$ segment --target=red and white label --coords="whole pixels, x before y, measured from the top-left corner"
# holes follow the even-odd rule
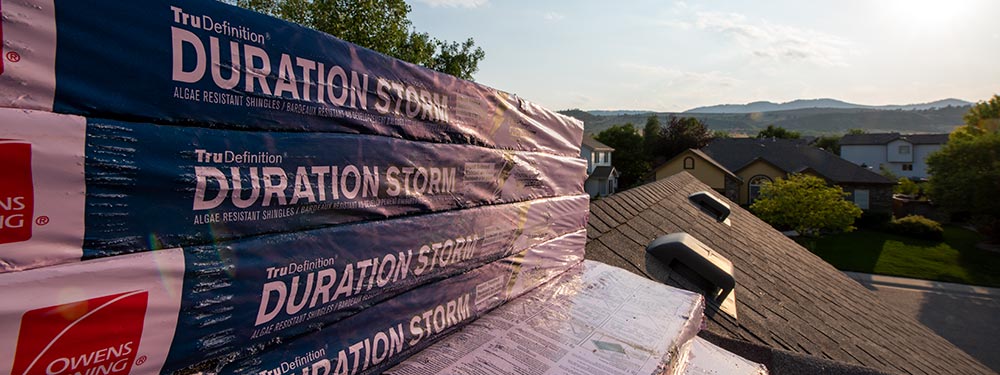
[[[0,194],[0,244],[27,241],[32,237],[32,229],[34,198],[31,165],[31,144],[25,141],[0,139]]]
[[[0,313],[0,373],[22,375],[115,375],[159,373],[172,343],[180,307],[185,263],[182,249],[167,249],[34,269],[0,275]]]
[[[129,373],[135,360],[141,338],[148,299],[148,291],[131,291],[32,310],[23,315],[11,374],[31,375],[90,374],[121,375]]]
[[[55,264],[79,261],[82,255],[86,191],[84,173],[86,119],[82,117],[27,110],[0,108],[0,197],[0,273],[22,270]]]

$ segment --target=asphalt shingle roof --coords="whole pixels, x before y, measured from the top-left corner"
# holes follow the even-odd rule
[[[901,138],[913,144],[943,144],[947,142],[949,134],[915,134],[903,135],[899,133],[872,133],[870,134],[850,134],[843,136],[839,143],[841,146],[848,145],[883,145]]]
[[[598,166],[594,168],[594,169],[589,178],[600,179],[608,179],[611,175],[614,170],[614,166]]]
[[[729,338],[747,343],[752,347],[773,348],[768,358],[779,358],[785,362],[771,364],[794,368],[796,364],[828,369],[818,373],[841,374],[874,373],[951,374],[993,374],[991,370],[899,310],[883,302],[873,293],[734,203],[716,195],[731,206],[730,225],[719,223],[688,201],[688,194],[712,190],[686,172],[592,202],[588,230],[587,258],[617,266],[646,277],[680,287],[690,287],[683,278],[675,274],[654,258],[647,256],[645,246],[660,235],[678,232],[688,233],[731,261],[735,267],[737,319],[720,312],[713,305],[706,309],[707,323],[705,335]],[[843,369],[823,365],[824,361],[844,363]]]
[[[794,141],[745,138],[743,139],[716,139],[700,150],[728,169],[736,172],[758,160],[763,160],[788,173],[795,173],[809,169],[836,183],[894,184],[895,182],[879,174],[858,166],[829,152]]]
[[[592,150],[597,151],[613,151],[614,149],[594,139],[588,135],[585,135],[582,139],[582,145],[588,147]]]

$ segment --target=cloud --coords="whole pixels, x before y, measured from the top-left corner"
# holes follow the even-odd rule
[[[644,64],[629,62],[618,63],[618,68],[628,77],[620,82],[614,90],[617,94],[610,98],[604,98],[613,107],[654,109],[661,110],[680,110],[692,107],[704,102],[706,98],[728,98],[734,93],[743,93],[747,89],[744,81],[717,71],[700,72],[683,70],[668,66]],[[604,103],[607,108],[608,103]]]
[[[756,58],[782,62],[807,62],[823,66],[846,66],[845,55],[850,43],[842,38],[817,31],[776,24],[765,21],[751,22],[743,15],[732,13],[698,12],[694,24],[697,29],[719,33],[730,38]]]
[[[489,4],[489,0],[417,0],[432,7],[452,7],[475,8]]]
[[[670,67],[655,65],[640,64],[629,62],[618,64],[624,71],[639,75],[645,80],[654,82],[658,85],[663,84],[670,86],[687,86],[696,85],[700,86],[731,87],[741,84],[742,80],[727,75],[718,71],[702,72],[698,72],[686,71]]]
[[[549,12],[544,15],[544,19],[547,21],[553,22],[557,22],[562,20],[566,17],[565,16],[559,13],[553,12]]]

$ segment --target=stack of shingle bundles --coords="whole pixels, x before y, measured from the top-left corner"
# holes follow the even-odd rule
[[[549,280],[582,259],[588,200],[582,189],[586,163],[578,158],[583,125],[513,96],[383,56],[314,31],[220,3],[191,1],[93,2],[29,0],[2,4],[3,69],[0,81],[0,295],[0,363],[13,373],[169,373],[194,366],[218,366],[247,357],[236,366],[287,373],[328,361],[332,370],[350,368],[350,373],[380,370],[503,302]],[[292,358],[250,355],[281,352],[294,342],[343,347]]]

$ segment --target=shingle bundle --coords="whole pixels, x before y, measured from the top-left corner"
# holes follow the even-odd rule
[[[165,373],[194,369],[241,373],[370,373],[380,371],[497,306],[544,283],[582,261],[589,198],[582,192],[587,164],[578,158],[583,124],[505,93],[399,61],[302,27],[217,2],[153,0],[144,2],[27,0],[2,3],[3,62],[0,83],[0,333],[0,371],[20,374]]]

